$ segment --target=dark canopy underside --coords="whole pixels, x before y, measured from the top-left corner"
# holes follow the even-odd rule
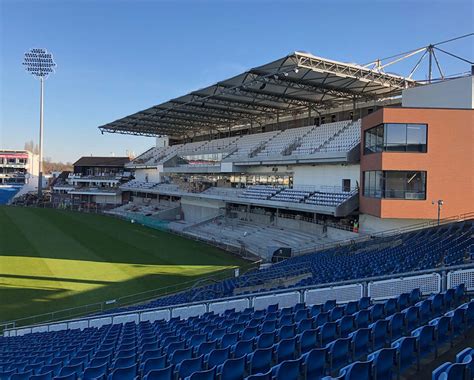
[[[399,76],[377,71],[353,64],[348,64],[321,58],[306,53],[297,52],[262,66],[256,67],[234,77],[125,117],[99,127],[102,132],[119,133],[150,136],[166,135],[178,138],[213,131],[217,131],[240,126],[266,124],[282,117],[312,112],[319,112],[344,105],[351,105],[355,102],[376,101],[400,95],[403,89],[416,85],[415,81]]]

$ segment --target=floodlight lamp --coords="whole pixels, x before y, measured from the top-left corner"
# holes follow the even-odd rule
[[[25,67],[26,71],[38,78],[45,79],[47,78],[49,74],[54,73],[54,69],[56,66],[52,54],[45,49],[39,48],[35,48],[24,54],[24,60],[23,64]]]

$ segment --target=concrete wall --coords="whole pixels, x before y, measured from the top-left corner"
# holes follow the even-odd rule
[[[429,219],[422,219],[418,220],[408,219],[382,219],[371,215],[365,214],[361,214],[359,217],[359,229],[362,234],[368,234],[407,227],[429,221]]]
[[[225,202],[221,201],[214,200],[200,199],[196,199],[185,196],[181,198],[181,206],[185,221],[192,222],[196,222],[207,218],[211,218],[217,216],[221,213],[221,208],[225,208]]]
[[[295,187],[308,185],[313,186],[329,186],[342,187],[342,179],[351,179],[351,187],[355,187],[359,180],[360,174],[360,166],[357,164],[349,165],[335,164],[333,165],[318,165],[312,166],[308,165],[300,166],[294,166],[294,177],[293,181]]]
[[[403,107],[428,107],[451,108],[474,108],[474,76],[469,76],[418,87],[406,89],[402,94],[402,103]]]
[[[146,181],[146,177],[148,174],[148,181],[151,182],[159,182],[160,180],[160,176],[158,170],[155,168],[151,169],[136,169],[134,175],[137,180],[142,181]]]
[[[101,195],[97,195],[93,197],[94,201],[95,202],[99,204],[115,204],[113,205],[121,204],[122,202],[122,198],[121,193],[120,195],[110,196]]]

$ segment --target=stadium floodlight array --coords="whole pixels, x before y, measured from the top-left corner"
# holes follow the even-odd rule
[[[26,53],[25,53],[23,65],[25,66],[26,71],[38,78],[47,78],[49,74],[54,73],[54,69],[56,66],[52,54],[45,49],[37,48],[35,48]]]
[[[39,165],[38,188],[38,199],[40,199],[42,195],[43,160],[43,113],[44,103],[43,99],[44,95],[44,81],[50,74],[54,73],[54,69],[56,66],[52,54],[45,49],[41,48],[34,48],[25,53],[23,65],[24,65],[27,72],[40,79],[40,124],[39,147]]]

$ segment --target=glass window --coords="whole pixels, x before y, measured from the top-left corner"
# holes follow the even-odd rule
[[[365,131],[364,136],[364,153],[367,154],[386,151],[397,152],[426,152],[427,150],[426,144],[427,138],[427,124],[422,124],[388,123],[390,124],[382,124]]]
[[[367,197],[398,199],[412,199],[419,200],[426,199],[426,172],[418,171],[364,171],[363,195]]]
[[[385,124],[385,151],[406,151],[406,129],[405,124]]]
[[[426,152],[426,125],[422,124],[407,124],[407,151],[414,152]]]

